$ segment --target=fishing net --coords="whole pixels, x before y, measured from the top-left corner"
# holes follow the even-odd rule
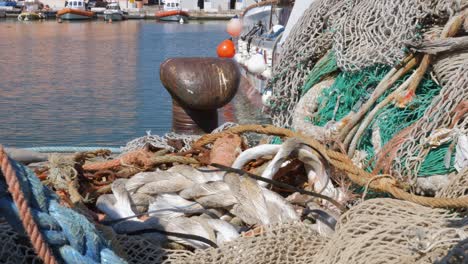
[[[236,264],[251,263],[313,263],[315,254],[319,252],[327,242],[326,238],[321,237],[306,224],[300,223],[290,223],[288,224],[281,224],[263,227],[260,235],[252,237],[243,237],[231,242],[223,244],[218,249],[212,248],[205,250],[198,250],[194,252],[184,251],[174,251],[165,263],[167,264],[198,263],[231,263]]]
[[[313,109],[307,117],[308,121],[314,125],[326,128],[330,128],[335,123],[344,118],[352,112],[356,112],[368,99],[373,90],[390,70],[390,66],[378,65],[354,72],[340,72],[331,86],[321,90],[320,95],[310,99],[306,107],[299,103],[297,107]],[[358,141],[358,151],[364,153],[366,161],[371,163],[367,170],[372,170],[376,165],[383,166],[374,162],[374,157],[382,148],[388,142],[399,132],[411,125],[422,117],[433,99],[440,92],[441,88],[428,73],[423,79],[416,91],[416,97],[407,105],[403,108],[390,104],[381,109]],[[439,159],[444,159],[447,147],[440,149],[434,150],[424,162],[419,172],[421,176],[448,173],[454,171],[453,157],[447,169]],[[392,91],[406,80],[410,74],[406,74],[378,99],[377,103],[383,100]],[[298,124],[297,116],[293,116],[293,124]],[[308,100],[308,92],[302,97]],[[334,61],[332,57],[327,61]],[[315,72],[315,66],[311,73]],[[317,139],[322,140],[320,135]]]
[[[468,233],[468,227],[464,224],[462,219],[446,210],[441,210],[424,207],[408,202],[389,199],[373,199],[362,203],[354,207],[342,216],[337,226],[337,231],[328,244],[318,256],[315,263],[431,263],[445,255],[451,247],[465,238]]]
[[[449,176],[450,180],[448,184],[439,191],[436,195],[436,197],[456,198],[457,197],[468,196],[468,168],[466,168],[459,173],[453,173]],[[468,209],[462,209],[458,212],[468,218]]]
[[[450,251],[454,246],[460,247],[468,235],[468,227],[465,220],[455,214],[445,210],[428,208],[408,202],[391,199],[374,199],[365,201],[351,209],[342,216],[336,228],[336,233],[329,238],[321,237],[306,225],[301,223],[292,223],[266,227],[261,235],[254,237],[243,237],[214,249],[198,250],[194,252],[182,251],[176,251],[170,254],[166,263],[306,263],[412,263],[432,263],[454,253]],[[468,257],[458,249],[456,257]]]
[[[142,137],[137,138],[127,143],[123,149],[123,153],[125,153],[137,150],[142,149],[149,146],[153,148],[160,149],[165,149],[171,151],[186,151],[190,149],[193,142],[194,142],[201,137],[197,135],[180,134],[173,132],[167,133],[162,136],[156,135],[152,135],[150,131],[147,131],[147,135]],[[213,133],[220,132],[224,130],[228,129],[237,125],[236,123],[226,122],[211,132]]]
[[[346,1],[348,13],[335,27],[336,31],[334,38],[333,47],[336,53],[338,66],[345,71],[353,71],[362,70],[367,67],[378,64],[393,65],[401,61],[406,56],[404,47],[406,43],[414,41],[422,37],[422,32],[424,25],[424,20],[434,16],[445,16],[453,14],[455,10],[459,10],[459,2],[443,0],[436,1],[426,0],[407,0],[385,1],[362,0],[360,1]]]
[[[116,235],[113,240],[113,242],[117,243],[122,250],[128,263],[132,264],[149,263],[162,263],[166,255],[168,250],[162,248],[161,245],[153,243],[141,236]]]
[[[337,20],[345,14],[344,1],[334,0],[318,0],[312,2],[311,6],[305,11],[302,17],[293,28],[291,33],[283,45],[284,49],[278,64],[275,65],[273,70],[274,76],[271,81],[273,95],[270,101],[272,114],[272,120],[275,125],[286,127],[290,126],[294,108],[300,97],[302,88],[306,79],[314,65],[332,46],[333,32],[329,25],[333,24],[332,21]]]
[[[0,219],[0,238],[2,242],[0,248],[0,262],[6,264],[30,263],[35,264],[43,264],[42,260],[35,254],[34,250],[31,245],[29,239],[26,235],[21,235],[16,232],[9,224]]]
[[[116,235],[115,232],[112,236],[112,245],[121,252],[117,252],[129,263],[161,263],[167,254],[168,250],[161,247],[161,245],[153,243],[141,236]],[[0,263],[7,264],[43,264],[42,260],[37,256],[27,236],[22,236],[16,231],[6,222],[0,222],[0,239],[2,240],[2,244],[0,247]]]
[[[468,135],[468,120],[466,117],[468,106],[466,99],[468,96],[468,53],[462,52],[444,56],[435,63],[434,70],[443,88],[438,96],[434,98],[422,117],[410,131],[396,153],[393,164],[394,171],[396,175],[407,175],[413,182],[418,175],[421,175],[420,171],[435,164],[441,164],[447,167],[452,165],[450,152],[453,152],[454,146],[451,142],[460,134]],[[436,133],[441,131],[441,129],[448,129],[444,136],[438,136]]]
[[[406,56],[405,43],[421,39],[424,31],[429,29],[427,21],[443,21],[466,5],[457,0],[441,0],[437,1],[421,0],[408,0],[386,1],[382,0],[340,1],[329,1],[317,0],[312,3],[295,26],[283,45],[284,49],[278,64],[274,68],[274,76],[271,81],[273,95],[271,99],[272,105],[272,120],[275,125],[285,127],[291,127],[293,109],[298,101],[308,75],[318,60],[332,48],[336,58],[337,65],[344,71],[356,71],[380,64],[392,66],[401,61]]]

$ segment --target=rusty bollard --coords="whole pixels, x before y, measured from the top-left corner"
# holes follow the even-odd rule
[[[160,67],[160,78],[163,85],[171,95],[173,100],[173,116],[172,123],[173,131],[177,133],[192,134],[198,134],[209,133],[218,126],[218,116],[217,109],[229,103],[236,93],[240,82],[240,73],[238,65],[234,60],[217,58],[172,58],[163,62]]]

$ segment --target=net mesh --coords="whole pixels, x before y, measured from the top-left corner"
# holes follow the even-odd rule
[[[406,51],[404,47],[406,42],[413,42],[422,38],[424,31],[430,28],[428,23],[431,19],[435,21],[444,20],[464,6],[460,1],[454,0],[404,0],[390,1],[378,0],[342,1],[331,1],[319,0],[312,3],[295,26],[284,43],[284,50],[278,63],[274,68],[274,77],[271,81],[273,95],[271,99],[272,105],[272,120],[275,125],[286,127],[291,127],[293,110],[299,99],[303,87],[309,73],[318,60],[332,48],[336,58],[337,64],[343,71],[356,71],[380,64],[391,66],[399,62],[405,57]]]
[[[468,96],[468,53],[462,52],[460,53],[451,53],[439,59],[434,66],[434,70],[443,88],[438,96],[434,98],[422,117],[410,131],[399,148],[393,164],[395,174],[403,178],[402,175],[406,175],[414,182],[419,173],[424,166],[429,167],[437,163],[444,164],[444,160],[448,147],[446,144],[439,147],[427,144],[432,133],[441,129],[449,129],[450,133],[449,137],[454,137],[457,133],[468,134],[468,122],[465,101]],[[432,151],[435,147],[439,151]]]
[[[193,253],[185,251],[176,251],[170,254],[167,263],[309,263],[432,263],[445,257],[452,253],[451,249],[456,245],[461,245],[468,234],[468,227],[462,218],[445,210],[427,208],[408,202],[390,199],[373,199],[361,203],[351,209],[341,217],[335,233],[331,238],[324,238],[313,232],[306,225],[299,223],[285,224],[267,227],[262,235],[255,237],[244,237],[223,245],[217,249],[198,250]],[[459,249],[456,255],[460,257]],[[466,259],[467,255],[460,255]]]
[[[274,124],[285,127],[290,127],[292,120],[292,114],[301,94],[301,90],[314,64],[332,47],[333,29],[329,27],[334,23],[330,22],[337,20],[344,15],[346,11],[344,1],[334,0],[318,0],[312,2],[311,6],[305,11],[302,17],[294,27],[289,36],[285,41],[283,45],[284,49],[278,64],[275,65],[273,70],[274,76],[271,81],[272,91],[273,95],[270,102],[272,106],[272,120]]]
[[[311,230],[306,224],[300,223],[289,223],[263,227],[260,235],[253,237],[243,237],[234,241],[222,245],[217,249],[212,248],[205,250],[198,250],[193,253],[185,251],[174,251],[165,263],[167,264],[198,263],[240,263],[312,263],[314,258],[315,254],[319,252],[326,243],[327,239],[319,236],[316,232]]]
[[[250,235],[259,233],[258,235],[242,237],[214,248],[192,252],[187,250],[170,250],[162,248],[160,244],[150,242],[143,236],[110,235],[108,238],[116,250],[130,263],[237,263],[241,264],[264,263],[392,263],[461,263],[468,258],[467,250],[468,222],[466,211],[455,212],[441,209],[434,209],[399,200],[378,198],[360,202],[340,217],[335,233],[330,238],[322,237],[307,224],[299,222],[276,224],[255,229]],[[4,263],[42,263],[35,254],[27,238],[20,235],[4,222],[0,222],[0,238],[3,242],[0,248],[0,260]],[[468,168],[462,172],[452,175],[450,183],[436,195],[439,197],[459,197],[468,194]]]
[[[116,235],[113,240],[113,242],[118,243],[119,247],[124,251],[126,261],[131,264],[150,263],[162,263],[164,259],[167,254],[168,250],[162,248],[161,245],[153,243],[141,236]]]
[[[0,219],[0,238],[2,242],[0,248],[0,263],[11,264],[24,263],[41,264],[43,263],[41,259],[35,254],[34,250],[31,245],[28,237],[24,235],[22,236],[17,232],[7,223]]]

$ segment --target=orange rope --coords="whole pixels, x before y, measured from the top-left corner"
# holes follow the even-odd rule
[[[31,241],[34,249],[39,257],[43,260],[45,264],[55,264],[57,262],[41,233],[33,218],[32,214],[27,201],[21,189],[18,179],[6,153],[0,144],[0,164],[2,172],[6,180],[8,186],[8,190],[12,196],[14,202],[18,209],[23,226]]]

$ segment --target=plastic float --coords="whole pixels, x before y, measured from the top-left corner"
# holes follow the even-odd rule
[[[217,48],[217,53],[218,57],[225,58],[232,58],[234,57],[236,52],[235,47],[235,46],[232,40],[228,39],[226,39],[219,44]]]
[[[226,30],[231,37],[239,37],[241,33],[242,29],[242,22],[237,16],[233,18],[228,22]]]

